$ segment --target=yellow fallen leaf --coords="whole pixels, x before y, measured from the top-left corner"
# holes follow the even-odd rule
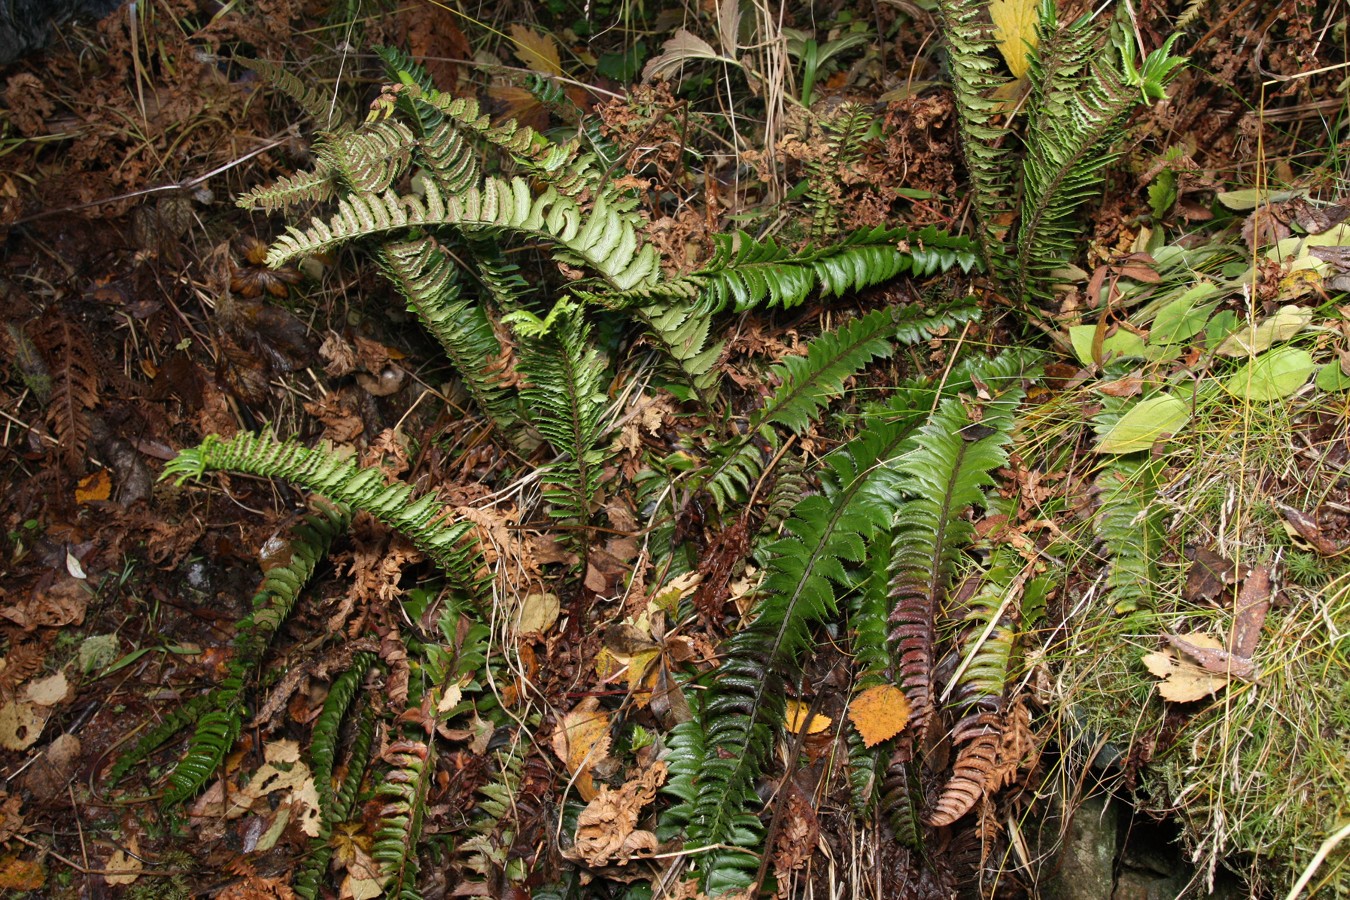
[[[1028,72],[1031,56],[1038,44],[1038,34],[1036,28],[1038,20],[1038,0],[991,0],[989,10],[1000,52],[1015,77],[1021,79]]]
[[[551,35],[537,32],[523,25],[513,24],[509,29],[515,55],[524,67],[536,72],[547,75],[562,75],[558,46]]]
[[[560,613],[560,601],[557,594],[549,592],[527,594],[521,604],[516,631],[519,636],[533,633],[544,634],[556,623]]]
[[[865,745],[869,748],[900,733],[905,727],[910,717],[911,709],[908,699],[900,688],[890,684],[881,684],[865,689],[854,698],[849,707],[849,718],[857,730]]]
[[[1166,648],[1161,651],[1147,654],[1141,659],[1145,666],[1152,674],[1163,680],[1158,683],[1159,694],[1166,700],[1180,703],[1193,702],[1214,694],[1228,683],[1229,678],[1226,674],[1207,670],[1186,658],[1171,648]],[[1185,637],[1188,642],[1198,647],[1218,650],[1223,648],[1222,643],[1208,635],[1192,634]]]
[[[787,701],[787,729],[789,734],[795,734],[800,733],[802,725],[809,713],[810,706],[790,697]],[[832,723],[832,718],[817,714],[812,717],[806,731],[808,735],[818,734],[829,728]]]
[[[587,803],[597,795],[592,774],[593,768],[607,758],[610,741],[608,712],[600,708],[598,698],[586,697],[559,721],[552,740],[552,748],[574,777],[578,792]]]

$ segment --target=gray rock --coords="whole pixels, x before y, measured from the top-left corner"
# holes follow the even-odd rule
[[[1055,863],[1051,864],[1052,873],[1042,881],[1040,895],[1045,900],[1107,900],[1112,897],[1118,838],[1119,816],[1115,803],[1105,794],[1084,798],[1073,813],[1068,825]]]

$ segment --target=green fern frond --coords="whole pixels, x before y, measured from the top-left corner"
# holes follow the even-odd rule
[[[335,103],[332,95],[320,94],[311,83],[304,81],[281,66],[266,60],[234,57],[236,63],[256,73],[281,93],[293,101],[314,123],[317,128],[323,131],[335,133],[343,131],[351,126],[346,110]]]
[[[417,853],[430,781],[435,772],[435,745],[421,740],[402,739],[393,742],[383,756],[392,766],[376,789],[376,795],[384,800],[371,852],[385,879],[385,896],[403,899],[420,896],[414,888],[419,867]]]
[[[440,344],[460,375],[465,386],[481,410],[500,426],[510,426],[517,418],[514,398],[503,384],[502,349],[484,308],[462,297],[456,267],[449,254],[434,238],[425,237],[411,241],[386,243],[379,253],[386,274],[408,301],[408,306]]]
[[[551,515],[583,525],[589,524],[593,502],[599,488],[605,454],[598,446],[603,435],[602,416],[607,404],[605,390],[609,382],[606,360],[590,341],[590,327],[580,309],[562,300],[548,317],[558,324],[536,336],[522,338],[519,367],[529,384],[521,389],[522,404],[535,427],[560,457],[544,470],[544,496],[552,505]],[[588,542],[584,531],[575,533],[583,548]]]
[[[188,478],[198,478],[210,471],[230,471],[285,479],[351,508],[363,510],[397,530],[437,564],[453,583],[473,592],[480,578],[481,557],[472,539],[472,524],[465,522],[448,523],[449,511],[431,494],[418,495],[412,488],[402,483],[386,484],[384,473],[378,469],[359,466],[346,454],[330,448],[310,449],[296,443],[279,441],[271,436],[244,433],[228,440],[209,435],[199,447],[185,450],[166,465],[161,478],[174,478],[180,484]]]
[[[929,339],[932,335],[979,318],[979,308],[967,299],[931,313],[918,306],[880,309],[843,326],[836,332],[823,334],[811,343],[806,356],[788,356],[768,371],[768,379],[779,383],[779,387],[753,417],[745,434],[714,449],[705,484],[721,509],[745,495],[762,470],[763,456],[754,443],[760,441],[772,452],[780,445],[774,426],[781,426],[796,434],[808,428],[830,398],[842,392],[844,383],[872,360],[891,356],[896,343],[913,344]]]
[[[662,352],[662,359],[675,382],[665,386],[681,401],[697,401],[706,409],[710,409],[716,392],[717,374],[714,367],[721,355],[725,342],[708,340],[712,319],[700,306],[685,300],[670,302],[634,308],[633,315],[646,326],[648,337]]]
[[[1005,450],[1023,392],[1022,381],[1028,362],[1024,354],[1011,352],[987,361],[972,373],[987,389],[991,398],[973,410],[956,397],[943,401],[929,422],[920,429],[913,448],[894,464],[904,476],[909,499],[901,507],[895,521],[892,556],[892,644],[899,682],[911,704],[911,725],[915,743],[920,743],[932,715],[935,616],[958,558],[972,531],[965,514],[970,507],[984,504],[984,489],[992,483],[991,471],[1007,463]]]
[[[1024,195],[1014,264],[1022,294],[1040,297],[1048,296],[1051,273],[1071,260],[1081,236],[1076,219],[1077,209],[1100,189],[1106,167],[1117,157],[1112,148],[1119,141],[1129,114],[1152,93],[1162,95],[1165,84],[1184,60],[1169,54],[1171,42],[1145,60],[1146,77],[1129,78],[1117,47],[1108,41],[1108,35],[1086,16],[1069,26],[1059,27],[1053,1],[1041,3],[1040,48],[1032,57],[1030,76],[1032,91],[1023,175]]]
[[[390,238],[413,227],[432,229],[447,226],[473,231],[501,231],[532,236],[553,245],[560,261],[593,269],[620,291],[653,281],[659,275],[657,254],[651,245],[642,245],[635,227],[599,198],[589,210],[583,210],[577,202],[558,193],[551,185],[536,197],[525,180],[488,178],[480,185],[456,194],[447,194],[433,181],[425,183],[425,196],[365,193],[354,193],[339,199],[337,211],[328,222],[313,218],[305,230],[292,227],[270,247],[267,264],[276,267],[300,256],[329,250],[356,239],[367,237]]]
[[[120,755],[104,777],[108,784],[117,784],[135,766],[190,725],[198,721],[214,704],[214,697],[208,693],[186,700],[170,711],[160,723],[142,737],[129,749]]]
[[[293,890],[306,900],[317,900],[328,875],[328,866],[334,851],[331,839],[333,824],[350,819],[357,793],[368,766],[375,732],[376,717],[372,707],[366,704],[358,722],[347,763],[347,775],[335,796],[331,820],[327,815],[321,820],[320,833],[311,842],[309,856],[292,881]]]
[[[812,628],[836,614],[839,593],[853,585],[857,577],[851,570],[864,563],[868,540],[889,528],[891,516],[900,499],[890,462],[910,441],[913,422],[899,419],[868,429],[825,459],[821,494],[803,498],[795,506],[782,537],[760,551],[766,572],[751,624],[732,637],[723,648],[723,662],[695,721],[677,727],[671,739],[671,792],[682,800],[666,813],[664,833],[684,832],[687,845],[714,848],[696,858],[702,883],[710,896],[745,887],[754,877],[762,841],[755,781],[766,761],[774,729],[783,723],[785,686],[811,645]]]
[[[332,781],[340,727],[363,679],[376,658],[374,653],[363,651],[353,657],[351,666],[334,679],[321,712],[315,723],[312,733],[309,752],[311,766],[318,795],[322,821],[330,825],[340,820],[343,810],[338,802],[337,791]]]
[[[1165,548],[1164,511],[1157,499],[1162,485],[1163,459],[1142,459],[1127,455],[1115,457],[1105,464],[1095,480],[1100,502],[1094,521],[1095,531],[1102,543],[1109,567],[1106,582],[1106,595],[1114,612],[1121,614],[1150,611],[1155,607],[1154,588],[1159,579],[1155,564]]]
[[[208,710],[198,721],[186,753],[169,776],[169,784],[162,801],[165,806],[173,806],[193,796],[218,769],[226,754],[233,745],[241,729],[242,719],[241,710],[237,707]]]
[[[237,198],[236,205],[247,210],[259,209],[269,212],[290,208],[306,202],[317,202],[330,200],[337,194],[336,174],[327,163],[319,161],[313,170],[281,177],[269,184],[257,187]]]
[[[985,265],[1000,280],[1008,275],[1008,239],[1017,203],[1012,185],[1020,164],[1007,143],[1010,133],[1001,102],[993,94],[1010,80],[999,74],[993,28],[987,12],[988,0],[939,0],[938,7],[956,101],[956,120],[971,187],[971,204],[978,220],[976,236]]]

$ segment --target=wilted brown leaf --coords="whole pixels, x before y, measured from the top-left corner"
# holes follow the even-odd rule
[[[25,630],[30,631],[40,627],[58,627],[70,624],[81,624],[84,620],[89,594],[81,580],[71,577],[59,577],[54,584],[35,596],[27,597],[0,609],[0,616],[9,619]]]
[[[911,712],[910,703],[901,689],[890,684],[878,684],[861,692],[850,702],[848,716],[864,742],[865,746],[869,748],[900,733],[906,726]]]
[[[610,865],[626,865],[633,857],[653,853],[657,848],[658,842],[653,832],[636,829],[642,808],[654,801],[657,789],[665,782],[667,772],[666,763],[658,761],[636,778],[628,781],[617,790],[602,786],[596,796],[579,815],[575,844],[564,853],[567,858],[598,868]]]

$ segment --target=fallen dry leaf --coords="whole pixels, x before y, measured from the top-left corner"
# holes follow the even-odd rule
[[[659,760],[635,779],[628,781],[617,790],[602,785],[597,795],[579,815],[575,844],[564,853],[567,858],[598,868],[614,864],[624,865],[636,856],[652,853],[658,848],[658,842],[654,832],[636,829],[642,808],[654,801],[657,790],[666,780],[667,766]]]
[[[1271,605],[1271,585],[1269,567],[1262,565],[1253,569],[1244,582],[1237,598],[1233,630],[1230,636],[1229,652],[1242,660],[1250,661],[1256,649],[1265,620]]]
[[[137,837],[133,834],[128,839],[128,850],[118,849],[113,853],[104,867],[107,872],[104,877],[108,884],[116,886],[132,884],[139,878],[143,868],[143,864],[139,858],[140,850]]]
[[[1192,702],[1214,694],[1228,683],[1229,677],[1225,674],[1208,671],[1200,665],[1182,657],[1181,652],[1172,648],[1166,648],[1159,652],[1146,654],[1142,660],[1149,672],[1162,679],[1157,687],[1163,699],[1180,703]],[[1193,646],[1209,649],[1222,650],[1222,643],[1207,635],[1194,634],[1186,636],[1185,641]]]
[[[607,758],[610,741],[608,712],[601,709],[597,697],[586,697],[559,721],[552,740],[552,748],[575,778],[575,784],[582,798],[588,802],[597,796],[592,774],[595,767]]]
[[[524,67],[542,74],[556,76],[563,74],[558,47],[551,34],[537,32],[523,25],[514,24],[509,27],[510,38],[514,45],[513,52]]]
[[[37,596],[28,598],[0,609],[0,617],[8,618],[26,631],[31,631],[39,627],[59,627],[69,624],[81,624],[84,619],[89,593],[81,581],[70,576],[59,579],[50,587]]]
[[[869,748],[900,733],[905,728],[911,713],[910,704],[903,691],[892,684],[879,684],[860,692],[849,705],[848,717],[863,740],[865,746]]]
[[[548,592],[528,594],[522,601],[516,629],[518,635],[537,634],[544,634],[556,623],[560,612],[560,601],[557,594]]]
[[[70,685],[63,671],[58,671],[52,675],[29,683],[26,688],[26,699],[37,706],[53,707],[65,701],[70,694]]]
[[[49,709],[20,701],[11,701],[0,708],[0,746],[10,750],[22,750],[28,748],[38,740],[50,711]]]
[[[45,873],[38,861],[21,859],[15,856],[6,856],[0,859],[0,890],[20,892],[41,890],[45,882]]]

